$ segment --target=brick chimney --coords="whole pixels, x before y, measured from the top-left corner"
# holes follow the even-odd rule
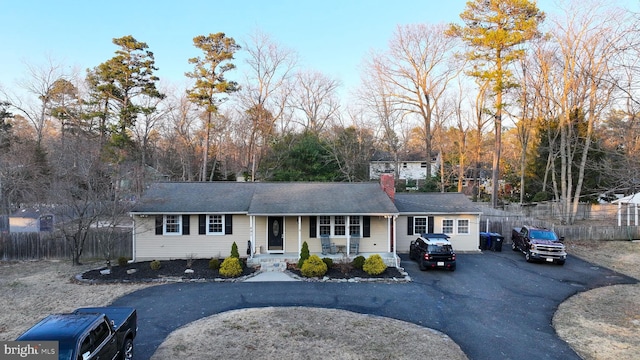
[[[385,193],[389,196],[392,201],[395,201],[395,182],[394,175],[392,174],[381,174],[380,179],[380,183],[381,187]]]

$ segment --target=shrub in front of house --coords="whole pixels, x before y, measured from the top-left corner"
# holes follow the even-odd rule
[[[159,260],[154,260],[150,262],[150,268],[153,270],[159,270],[161,268],[161,264]]]
[[[384,272],[387,267],[382,258],[379,254],[375,254],[368,257],[365,261],[363,265],[363,270],[371,275],[378,275]]]
[[[298,268],[301,269],[304,263],[310,256],[310,254],[307,242],[305,242],[307,241],[303,242],[298,263]]]
[[[119,266],[122,267],[123,267],[127,266],[128,262],[129,259],[127,257],[123,256],[120,256],[117,261]]]
[[[364,256],[358,256],[354,258],[352,262],[352,266],[356,269],[358,269],[362,270],[366,259],[365,258]]]
[[[216,258],[212,258],[209,262],[209,268],[213,270],[216,270],[220,269],[220,263],[219,259]]]
[[[323,260],[322,261],[326,264],[328,269],[332,267],[333,265],[333,259],[326,257],[321,259]]]
[[[222,263],[219,270],[220,275],[226,277],[237,277],[241,275],[243,270],[239,258],[233,257],[227,257]]]
[[[237,242],[233,242],[231,249],[231,257],[237,258],[239,259],[240,257],[237,244],[235,243]]]
[[[302,275],[306,277],[319,277],[324,275],[327,271],[327,265],[316,255],[312,255],[302,264],[301,271]]]

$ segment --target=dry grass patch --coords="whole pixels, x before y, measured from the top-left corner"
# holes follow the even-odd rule
[[[640,352],[640,295],[640,285],[618,285],[600,288],[575,295],[560,305],[553,319],[553,324],[559,336],[563,339],[583,358],[589,360],[637,359]],[[622,241],[566,241],[568,252],[595,264],[606,267],[631,277],[640,279],[640,242]]]
[[[468,359],[461,349],[447,336],[442,333],[402,321],[339,310],[298,307],[276,308],[271,307],[230,311],[199,320],[173,332],[152,356],[152,360],[184,359],[197,360],[210,359],[213,353],[219,359],[275,359],[279,358],[296,359],[410,359]]]
[[[3,310],[0,314],[0,340],[13,340],[41,319],[52,313],[70,312],[80,307],[99,306],[104,306],[109,304],[114,300],[126,294],[151,285],[147,284],[92,285],[78,284],[72,281],[74,275],[101,265],[96,263],[75,267],[71,265],[70,261],[29,261],[25,262],[0,262],[0,301]]]

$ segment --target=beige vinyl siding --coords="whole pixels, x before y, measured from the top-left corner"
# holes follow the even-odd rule
[[[249,217],[242,215],[233,215],[233,234],[227,235],[199,235],[198,214],[191,214],[190,219],[190,235],[155,235],[155,216],[150,216],[143,218],[136,216],[135,221],[135,261],[160,260],[195,258],[225,258],[230,255],[232,244],[236,242],[241,257],[246,257],[247,240],[249,240]]]
[[[301,216],[301,226],[298,230],[298,216],[285,217],[284,240],[284,252],[291,253],[299,253],[302,245],[306,240],[310,253],[321,253],[321,243],[319,237],[311,238],[309,232],[310,221],[308,216]],[[387,219],[381,216],[371,216],[371,237],[360,239],[360,252],[388,252],[388,240]],[[262,246],[262,251],[267,252],[267,217],[256,217],[256,251],[260,252],[260,246]],[[332,237],[331,241],[338,245],[346,245],[347,240],[346,236],[340,236],[338,237]],[[235,217],[234,219],[234,228],[235,226]]]
[[[415,217],[430,216],[434,216],[434,233],[442,233],[442,220],[447,219],[454,220],[454,233],[448,234],[453,246],[456,251],[479,251],[478,247],[479,243],[479,216],[471,214],[434,215],[414,214],[412,215],[402,215],[398,217],[396,233],[397,235],[397,253],[408,253],[410,242],[416,239],[418,235],[407,235],[408,219],[409,216]],[[469,234],[457,234],[457,220],[464,219],[469,220]]]

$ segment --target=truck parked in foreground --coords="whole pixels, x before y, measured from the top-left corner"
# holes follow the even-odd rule
[[[49,315],[17,338],[18,341],[58,341],[58,358],[62,360],[117,359],[133,359],[133,342],[137,332],[137,314],[135,308],[119,307],[96,307],[94,308],[80,308],[71,313]]]
[[[512,250],[524,253],[527,262],[539,261],[550,262],[562,265],[565,263],[567,255],[565,246],[562,242],[564,238],[559,238],[553,230],[528,226],[518,227],[512,229]]]

